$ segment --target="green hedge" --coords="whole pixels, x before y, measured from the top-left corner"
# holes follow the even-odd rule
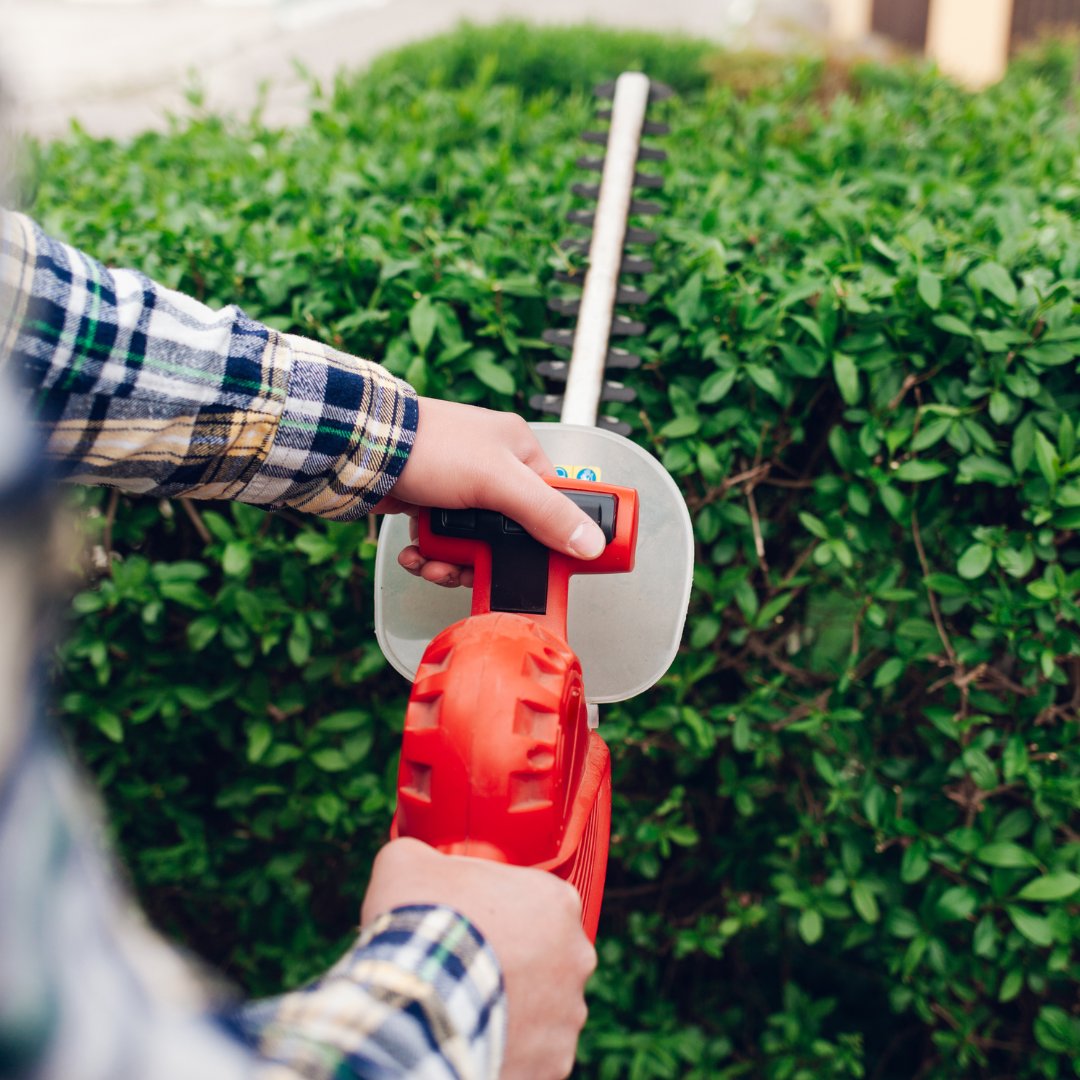
[[[309,125],[291,132],[206,116],[122,145],[74,136],[41,150],[36,212],[55,233],[215,303],[240,302],[252,315],[381,359],[430,394],[518,410],[535,387],[547,293],[591,101],[578,87],[642,58],[680,83],[649,303],[645,369],[634,378],[648,421],[622,410],[683,486],[695,517],[699,563],[685,650],[661,687],[603,717],[615,767],[614,857],[580,1075],[605,1078],[1054,1077],[1080,1075],[1077,942],[1080,938],[1080,605],[1080,458],[1077,447],[1080,185],[1068,48],[1017,68],[1003,85],[973,97],[929,71],[712,55],[685,42],[515,28],[461,33],[389,58],[315,100]],[[95,543],[112,547],[112,571],[77,595],[57,699],[62,717],[102,784],[141,895],[157,922],[258,994],[316,972],[349,937],[371,855],[388,826],[405,686],[384,664],[371,636],[373,539],[366,525],[329,526],[242,507],[184,505],[84,494]]]

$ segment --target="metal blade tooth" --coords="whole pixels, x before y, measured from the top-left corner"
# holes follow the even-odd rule
[[[563,347],[572,348],[574,337],[574,331],[567,329],[545,329],[542,333],[542,340],[552,345]]]
[[[655,244],[659,237],[655,231],[632,227],[628,227],[625,236],[625,241],[628,243]]]
[[[566,220],[571,223],[592,226],[595,220],[595,212],[584,210],[570,210],[566,216]]]
[[[608,132],[600,131],[584,131],[581,137],[583,141],[590,144],[607,146],[608,141]]]
[[[634,186],[650,189],[658,189],[662,187],[663,183],[663,178],[658,175],[635,172]]]
[[[643,124],[642,134],[662,136],[670,134],[671,129],[669,124],[662,122],[645,120]],[[612,117],[612,111],[609,109],[602,109],[597,112],[597,118],[604,121],[610,121]]]
[[[562,250],[567,251],[588,252],[590,244],[590,239],[567,238],[559,242],[559,246]]]
[[[601,400],[605,402],[615,402],[628,403],[636,400],[636,393],[632,388],[628,387],[621,383],[612,381],[607,381],[602,385]]]
[[[543,361],[537,364],[537,372],[543,377],[556,382],[566,382],[568,375],[569,365],[566,361],[558,360],[552,360],[550,361]]]
[[[574,183],[571,190],[574,194],[584,198],[596,199],[599,195],[599,185],[580,183]]]
[[[634,273],[643,274],[652,272],[654,268],[654,263],[649,259],[636,256],[627,255],[623,258],[620,269],[622,273]]]
[[[568,316],[575,316],[579,313],[581,303],[580,299],[550,298],[547,305],[551,311]]]
[[[556,270],[553,275],[555,280],[566,283],[580,286],[583,285],[585,275],[583,270],[568,271],[562,270]]]
[[[630,209],[630,213],[637,215],[653,215],[661,213],[664,208],[661,204],[652,201],[635,199],[631,201]]]
[[[667,152],[661,149],[651,147],[639,146],[638,161],[653,161],[662,162],[667,160],[668,156]]]
[[[625,436],[630,434],[632,429],[629,424],[610,416],[603,416],[598,419],[596,426],[601,429]]]
[[[577,159],[575,163],[576,167],[598,172],[602,172],[604,165],[604,159],[586,156]]]
[[[649,295],[646,291],[627,286],[620,285],[617,290],[616,299],[616,303],[623,304],[643,304],[648,301]]]
[[[620,348],[610,348],[607,354],[606,363],[606,369],[615,369],[630,370],[638,368],[642,362],[641,356]]]
[[[611,334],[614,336],[642,336],[646,331],[645,323],[630,319],[624,316],[615,316],[612,321],[611,328]]]
[[[546,394],[534,394],[529,399],[529,403],[531,407],[544,413],[553,414],[560,414],[563,401],[562,395]]]

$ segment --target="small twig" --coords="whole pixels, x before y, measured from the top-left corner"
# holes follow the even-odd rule
[[[955,665],[957,661],[956,654],[943,622],[933,590],[926,584],[929,603],[936,628],[950,662]],[[920,532],[916,510],[912,508],[912,532],[920,564],[925,578],[930,577],[930,570]]]
[[[767,577],[768,567],[760,521],[755,499],[753,485],[747,485],[746,494],[753,532],[755,550],[762,573]]]
[[[185,497],[180,499],[181,507],[192,523],[204,546],[209,545],[212,541],[212,536],[204,522],[198,510],[191,499]]]

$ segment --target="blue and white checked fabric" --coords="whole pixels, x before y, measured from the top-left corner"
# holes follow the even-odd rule
[[[234,306],[216,311],[130,270],[111,270],[79,251],[45,235],[30,219],[10,211],[0,214],[0,325],[10,328],[0,339],[0,362],[6,356],[30,392],[33,413],[49,432],[49,452],[70,479],[107,484],[135,494],[228,499],[299,510],[342,521],[362,517],[393,486],[406,462],[418,423],[416,393],[377,364],[252,321]]]

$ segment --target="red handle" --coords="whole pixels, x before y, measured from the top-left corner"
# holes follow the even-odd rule
[[[570,494],[602,526],[608,541],[603,553],[595,560],[576,559],[545,548],[526,534],[521,526],[498,513],[479,510],[421,510],[418,525],[418,546],[423,556],[474,568],[472,616],[499,609],[528,615],[565,640],[567,600],[570,576],[582,573],[597,574],[630,572],[634,567],[638,521],[638,497],[635,489],[601,483],[548,476],[546,482],[556,489]],[[531,610],[519,603],[523,592],[526,600],[535,599],[523,578],[536,578],[536,591],[544,596]],[[500,578],[511,578],[507,603],[500,603],[498,587]]]

